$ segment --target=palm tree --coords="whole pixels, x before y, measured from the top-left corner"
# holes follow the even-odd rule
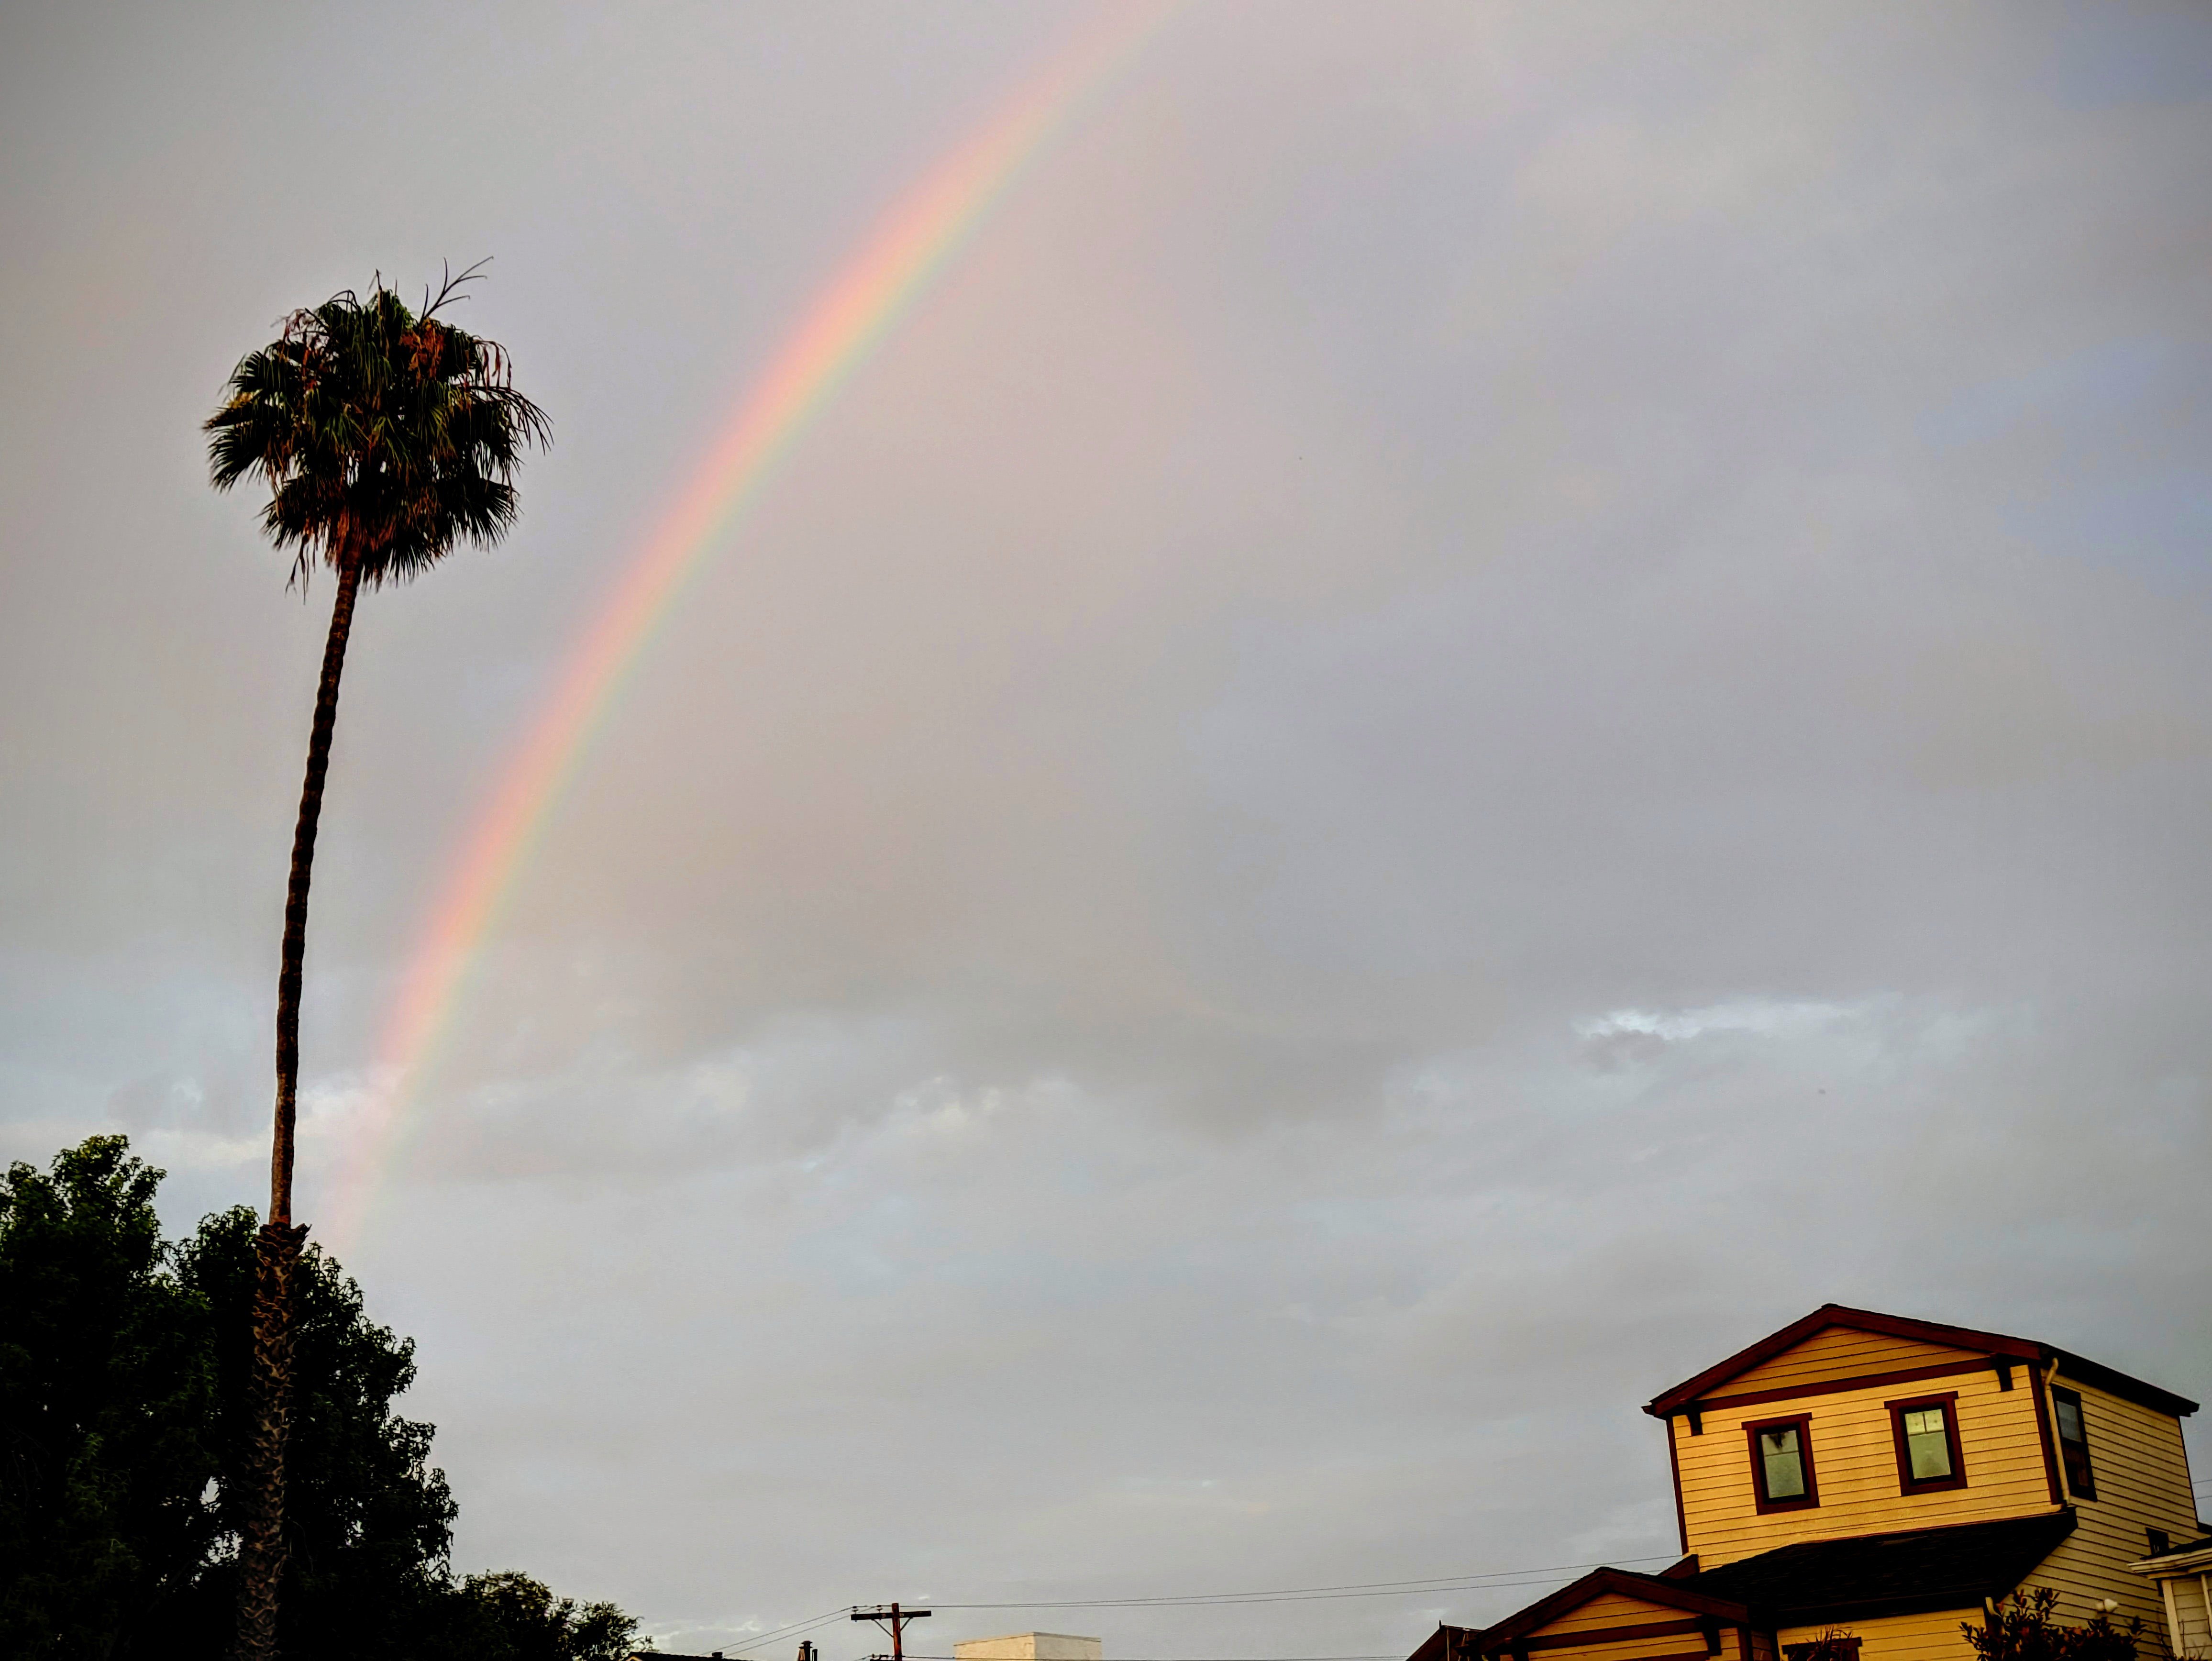
[[[244,1472],[236,1654],[246,1661],[267,1661],[275,1655],[277,1594],[284,1567],[284,1446],[290,1411],[292,1277],[307,1230],[291,1220],[300,1007],[310,878],[344,658],[359,588],[407,580],[428,570],[464,538],[486,547],[498,541],[519,514],[513,473],[525,450],[550,440],[544,412],[514,389],[507,354],[437,316],[476,272],[471,267],[412,313],[379,277],[366,298],[349,290],[286,319],[278,338],[237,364],[222,406],[207,422],[212,484],[222,491],[258,472],[271,490],[262,526],[278,547],[295,552],[291,579],[303,587],[317,563],[335,575],[336,595],[321,670],[290,867],[276,1002],[276,1086],[270,1210],[258,1237],[252,1382],[254,1437]]]

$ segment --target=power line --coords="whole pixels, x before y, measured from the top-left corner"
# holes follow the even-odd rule
[[[749,1640],[740,1647],[727,1650],[726,1654],[735,1661],[739,1661],[750,1651],[778,1640],[796,1637],[806,1632],[846,1617],[848,1613],[848,1607],[841,1607],[822,1615],[771,1629]]]
[[[1564,1573],[1607,1566],[1595,1561],[1376,1583],[1357,1583],[1269,1591],[1079,1599],[1051,1599],[963,1603],[932,1600],[934,1609],[961,1610],[1200,1607],[1234,1607],[1249,1604],[1504,1589],[1536,1584]],[[746,1661],[751,1652],[781,1639],[788,1639],[843,1618],[870,1619],[849,1606],[763,1633],[726,1652],[731,1661]],[[1339,1657],[1330,1658],[1117,1658],[1117,1661],[1400,1661],[1397,1657]],[[1608,1560],[1619,1565],[1675,1561],[1676,1553],[1662,1555]],[[954,1661],[952,1657],[908,1657],[905,1661]]]
[[[1073,1599],[1045,1599],[976,1603],[933,1600],[934,1608],[947,1609],[988,1609],[1229,1606],[1243,1603],[1374,1596],[1410,1596],[1429,1591],[1476,1590],[1532,1583],[1523,1577],[1542,1577],[1607,1566],[1593,1562],[1426,1578],[1422,1579],[1206,1594]],[[1611,1560],[1622,1564],[1674,1561],[1679,1553],[1662,1555]]]

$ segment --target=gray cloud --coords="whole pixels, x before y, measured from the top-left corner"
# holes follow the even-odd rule
[[[426,1360],[417,1398],[465,1505],[459,1553],[620,1599],[689,1648],[879,1596],[970,1603],[1338,1584],[1664,1554],[1673,1539],[1662,1447],[1636,1402],[1826,1298],[2038,1333],[2202,1395],[2212,730],[2207,662],[2207,25],[2189,9],[1486,9],[1190,8],[1024,180],[829,410],[658,635],[522,873],[350,1263]],[[289,598],[240,502],[206,496],[195,429],[233,356],[330,288],[496,252],[472,310],[559,422],[514,545],[363,609],[316,893],[305,1191],[325,1202],[374,1096],[375,1039],[453,847],[576,633],[807,295],[906,181],[982,117],[1075,13],[976,4],[931,9],[422,13],[369,40],[343,11],[11,14],[0,33],[0,1141],[12,1158],[116,1125],[171,1168],[174,1214],[256,1197],[279,889],[323,597]],[[1031,1624],[1103,1632],[1111,1656],[1403,1653],[1434,1621],[1503,1613],[1523,1588],[1218,1610],[946,1610],[931,1642]]]

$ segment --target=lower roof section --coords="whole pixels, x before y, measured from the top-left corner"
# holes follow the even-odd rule
[[[1613,1651],[1649,1657],[1648,1649],[1620,1652],[1620,1645],[1697,1631],[1704,1640],[1691,1650],[1721,1654],[1719,1632],[1728,1627],[1769,1632],[1943,1610],[1972,1610],[2015,1591],[2075,1526],[2075,1512],[2069,1507],[2021,1517],[1790,1544],[1701,1573],[1688,1558],[1659,1576],[1601,1567],[1486,1629],[1440,1626],[1407,1661],[1528,1661],[1532,1652],[1544,1652],[1544,1661],[1571,1661]],[[1625,1622],[1594,1625],[1588,1615],[1570,1621],[1575,1612],[1607,1596],[1650,1612]]]
[[[1714,1597],[1749,1606],[1769,1625],[1805,1626],[1946,1609],[1969,1609],[2013,1591],[2076,1525],[2071,1506],[2025,1517],[1792,1544],[1686,1578],[1686,1585]]]

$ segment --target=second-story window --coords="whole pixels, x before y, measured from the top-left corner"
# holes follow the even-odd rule
[[[1888,1402],[1896,1450],[1900,1490],[1908,1494],[1964,1487],[1965,1475],[1957,1426],[1955,1393]]]
[[[2053,1386],[2051,1391],[2068,1493],[2075,1497],[2094,1500],[2096,1496],[2080,1395],[2072,1390]]]
[[[1942,1405],[1907,1409],[1902,1415],[1907,1452],[1910,1479],[1917,1482],[1940,1480],[1953,1475],[1947,1430],[1947,1415]]]
[[[1810,1445],[1808,1417],[1802,1415],[1790,1419],[1754,1423],[1746,1427],[1750,1439],[1754,1494],[1760,1512],[1816,1506],[1817,1488]]]

